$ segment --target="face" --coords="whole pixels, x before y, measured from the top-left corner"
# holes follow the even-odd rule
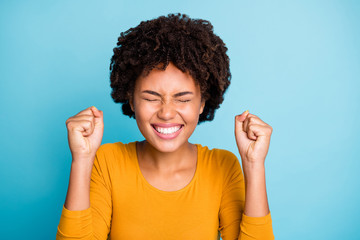
[[[140,131],[150,145],[161,152],[173,152],[188,144],[188,140],[198,124],[199,116],[202,113],[205,103],[201,98],[200,86],[196,84],[194,80],[188,73],[184,73],[171,63],[170,63],[165,70],[154,69],[146,76],[139,77],[136,82],[132,101],[130,101],[131,108],[135,113],[135,117]]]

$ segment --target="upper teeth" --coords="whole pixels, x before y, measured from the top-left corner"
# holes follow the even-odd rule
[[[180,128],[180,126],[176,126],[176,127],[163,128],[159,127],[155,127],[155,128],[159,133],[166,134],[171,134],[179,130]]]

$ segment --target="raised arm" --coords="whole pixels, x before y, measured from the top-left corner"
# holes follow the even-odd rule
[[[272,131],[272,127],[264,122],[258,117],[246,111],[244,113],[236,117],[235,124],[235,135],[238,148],[241,157],[245,180],[245,196],[246,196],[244,213],[248,216],[255,217],[261,217],[266,215],[269,213],[269,209],[266,190],[265,175],[265,167],[264,165],[266,156],[268,152]]]
[[[94,107],[90,107],[69,118],[66,122],[68,133],[68,140],[72,156],[72,160],[69,184],[68,190],[59,225],[56,239],[60,240],[71,239],[105,239],[109,231],[111,218],[111,192],[109,184],[105,183],[108,177],[103,174],[102,167],[106,166],[104,152],[99,150],[103,134],[103,112],[98,110]],[[90,205],[90,197],[92,200]]]
[[[247,238],[247,234],[244,232],[246,227],[244,226],[245,222],[257,221],[257,219],[263,218],[264,223],[271,221],[266,189],[265,172],[265,159],[269,148],[272,131],[272,127],[264,122],[258,117],[248,112],[248,110],[235,118],[235,136],[238,149],[241,157],[245,181],[245,202],[243,218],[240,228],[242,229],[240,234],[239,239]],[[273,239],[273,236],[271,224],[260,224],[258,230],[254,234],[261,237],[261,239]]]
[[[90,186],[91,174],[94,160],[97,149],[100,147],[103,134],[103,113],[94,107],[90,107],[80,112],[76,115],[67,119],[66,124],[68,132],[68,140],[70,149],[72,156],[72,162],[68,190],[64,206],[66,209],[74,211],[77,210],[84,210],[90,207]]]

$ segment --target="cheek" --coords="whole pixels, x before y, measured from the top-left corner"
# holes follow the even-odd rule
[[[137,120],[138,118],[142,120],[148,119],[151,116],[158,110],[158,107],[154,104],[148,103],[143,101],[139,101],[135,106],[135,115]]]
[[[180,107],[178,111],[186,120],[191,121],[196,121],[197,123],[200,114],[199,109],[200,109],[200,105],[198,104],[189,104],[185,106]]]

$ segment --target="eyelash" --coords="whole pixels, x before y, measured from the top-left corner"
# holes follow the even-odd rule
[[[159,101],[161,100],[155,99],[150,99],[144,98],[144,100],[151,102],[154,102]],[[176,100],[179,102],[184,103],[189,102],[192,100]]]

